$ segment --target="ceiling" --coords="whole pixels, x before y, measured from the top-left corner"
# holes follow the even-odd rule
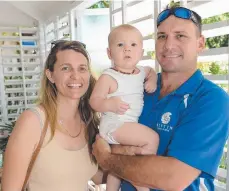
[[[27,22],[30,26],[31,23],[39,22],[37,21],[43,22],[47,21],[47,20],[55,18],[55,16],[59,15],[60,16],[64,14],[78,5],[82,4],[83,1],[77,1],[79,0],[72,1],[67,0],[63,1],[0,1],[0,26],[3,25],[15,25],[22,24],[22,25]]]

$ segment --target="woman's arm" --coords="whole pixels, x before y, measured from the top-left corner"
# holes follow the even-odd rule
[[[23,185],[27,170],[32,155],[37,143],[38,143],[40,138],[41,132],[40,122],[36,114],[28,110],[23,112],[20,116],[17,121],[14,129],[9,139],[4,157],[3,173],[2,182],[2,190],[4,191],[21,190]]]

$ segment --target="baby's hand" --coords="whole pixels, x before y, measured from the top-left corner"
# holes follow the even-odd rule
[[[145,82],[144,87],[147,93],[152,93],[156,90],[157,86],[157,83],[156,82],[149,79]]]
[[[126,104],[128,103],[122,101],[119,97],[112,97],[107,100],[108,102],[108,106],[110,111],[120,115],[126,114],[125,113],[129,108],[129,104]]]

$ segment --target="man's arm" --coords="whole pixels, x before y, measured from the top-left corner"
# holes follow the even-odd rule
[[[98,138],[93,146],[93,152],[97,160],[101,167],[107,170],[111,171],[122,178],[127,180],[133,183],[133,184],[147,187],[152,188],[171,191],[178,191],[183,190],[189,185],[193,182],[200,173],[200,171],[174,158],[170,157],[165,157],[152,155],[144,156],[130,156],[111,154],[109,146],[103,139]]]
[[[222,154],[225,143],[228,137],[229,129],[229,96],[222,90],[221,92],[218,88],[212,88],[212,89],[194,101],[193,102],[183,115],[181,120],[176,128],[173,138],[168,148],[168,157],[156,156],[123,156],[111,154],[110,146],[102,139],[98,137],[93,147],[93,152],[99,164],[104,168],[113,172],[124,179],[132,182],[135,184],[153,188],[157,188],[161,190],[174,190],[176,191],[185,189],[187,187],[199,176],[200,172],[207,174],[215,178],[216,173]]]
[[[111,150],[112,154],[128,155],[133,156],[131,155],[136,155],[141,153],[141,148],[136,146],[126,146],[126,145],[124,146],[116,144],[112,144],[114,145],[111,145]]]

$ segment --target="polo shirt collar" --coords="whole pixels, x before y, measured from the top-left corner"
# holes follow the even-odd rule
[[[186,94],[194,94],[202,82],[204,78],[200,70],[198,69],[190,78],[177,89],[173,92],[171,92],[171,93],[179,95],[183,95],[182,96]],[[160,90],[161,88],[161,74],[158,74],[158,80],[157,84]]]

